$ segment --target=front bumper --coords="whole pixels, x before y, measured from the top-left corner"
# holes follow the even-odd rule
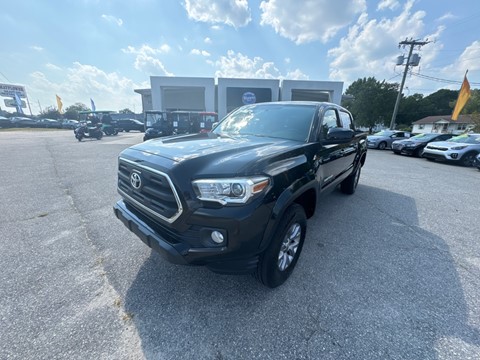
[[[262,241],[268,219],[266,207],[253,212],[251,216],[229,216],[222,218],[212,216],[204,217],[208,212],[204,208],[200,214],[193,214],[188,218],[189,228],[178,230],[171,226],[162,224],[123,200],[119,200],[115,205],[113,209],[116,216],[131,231],[141,239],[144,243],[157,252],[168,261],[175,264],[192,265],[205,265],[211,270],[219,273],[236,274],[252,273],[257,267],[260,251],[259,246]],[[215,244],[209,241],[212,230],[221,231],[225,236],[225,244]]]
[[[426,147],[423,153],[423,157],[440,161],[457,161],[461,159],[464,153],[464,152],[452,150],[445,150],[447,151],[442,150],[428,149]]]

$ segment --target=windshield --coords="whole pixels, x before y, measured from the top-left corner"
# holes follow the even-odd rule
[[[167,116],[162,113],[146,113],[146,126],[149,127],[161,126],[165,121]]]
[[[459,143],[476,144],[480,144],[480,135],[474,135],[462,134],[464,135],[457,136],[450,139],[447,141]]]
[[[428,140],[432,139],[438,136],[438,134],[419,134],[410,138],[411,140],[415,140],[419,141]]]
[[[316,107],[312,105],[272,104],[259,104],[245,106],[228,115],[220,122],[213,132],[218,135],[249,135],[280,138],[305,142],[308,138],[312,122],[316,112]]]
[[[384,130],[381,131],[373,134],[375,136],[389,136],[393,134],[395,132]]]

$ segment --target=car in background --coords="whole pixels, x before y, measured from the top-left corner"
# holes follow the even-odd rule
[[[391,147],[392,151],[396,154],[400,154],[414,156],[418,157],[422,155],[423,150],[428,143],[436,141],[444,141],[450,139],[455,135],[451,134],[427,133],[421,133],[407,139],[397,140],[392,142]]]
[[[43,128],[56,128],[60,129],[62,126],[60,121],[53,119],[44,118],[37,120],[37,122],[36,127]]]
[[[404,139],[410,137],[410,133],[402,131],[390,130],[383,130],[372,135],[367,135],[367,147],[376,149],[383,150],[387,148],[390,148],[393,141]]]
[[[463,134],[452,138],[447,141],[436,142],[432,142],[427,145],[424,150],[422,156],[428,160],[435,161],[435,160],[453,162],[469,167],[474,165],[475,159],[480,152],[480,134],[476,133],[470,133],[468,134]]]
[[[74,129],[79,126],[79,121],[71,119],[67,119],[62,122],[62,128],[65,129]]]
[[[480,169],[480,152],[476,157],[475,161],[475,165],[479,171]]]
[[[127,132],[132,131],[138,131],[143,132],[145,131],[145,127],[144,123],[138,120],[134,119],[118,119],[117,121],[117,125],[116,125],[119,130],[119,131],[123,131]]]
[[[37,120],[25,117],[15,117],[11,118],[11,120],[13,127],[21,128],[19,127],[28,127],[33,128],[38,127]]]
[[[13,125],[10,119],[2,116],[0,116],[0,128],[11,128]]]

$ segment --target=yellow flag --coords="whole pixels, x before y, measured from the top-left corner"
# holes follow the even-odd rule
[[[56,94],[56,98],[58,110],[61,115],[63,108],[63,104],[60,97],[57,95]]]
[[[460,90],[454,110],[451,119],[453,120],[457,120],[460,113],[467,102],[470,96],[470,85],[467,78],[465,73],[465,76]]]

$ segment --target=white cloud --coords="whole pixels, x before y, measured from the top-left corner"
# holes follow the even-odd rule
[[[292,72],[290,72],[285,76],[283,75],[273,62],[266,61],[260,57],[249,58],[249,57],[240,53],[236,53],[232,50],[229,50],[226,56],[222,56],[218,61],[208,61],[206,62],[218,69],[214,72],[216,77],[238,78],[250,78],[273,79],[307,79],[309,78],[298,69]]]
[[[394,58],[400,54],[397,46],[400,41],[406,38],[413,38],[418,39],[424,30],[425,11],[412,12],[413,0],[408,0],[404,7],[399,15],[390,19],[384,18],[380,20],[369,20],[367,14],[362,14],[355,25],[350,28],[348,34],[341,39],[338,46],[329,50],[328,55],[331,60],[330,67],[330,79],[344,81],[349,84],[361,77],[375,76],[379,80],[388,79],[395,75],[394,68]],[[423,61],[435,57],[442,44],[438,42],[429,44],[424,47],[428,51],[421,63],[423,67],[428,66],[428,61]],[[439,28],[434,37],[440,34],[443,28]]]
[[[191,54],[196,55],[200,55],[205,57],[209,57],[211,54],[208,52],[204,50],[194,49],[192,49],[190,53]]]
[[[45,66],[47,69],[57,71],[62,69],[58,66],[50,63],[47,63]]]
[[[83,103],[89,107],[89,98],[93,98],[99,110],[119,110],[128,107],[133,110],[134,106],[138,112],[141,108],[141,103],[140,96],[134,93],[133,89],[140,88],[149,87],[148,82],[137,84],[125,77],[120,76],[117,72],[107,73],[93,65],[87,65],[76,62],[70,67],[56,69],[64,73],[62,77],[64,80],[58,82],[51,80],[47,74],[37,71],[30,74],[32,80],[31,85],[27,88],[32,105],[36,107],[35,103],[37,99],[42,104],[43,108],[50,106],[56,106],[55,97],[55,93],[61,97],[65,108],[78,102]]]
[[[247,25],[251,20],[251,12],[247,0],[186,0],[184,5],[189,18],[197,21],[215,24],[224,24],[238,28]]]
[[[446,75],[445,77],[452,80],[459,79],[463,79],[463,74],[464,76],[466,70],[473,71],[480,71],[480,63],[478,60],[480,57],[480,41],[477,40],[467,47],[465,49],[459,57],[459,58],[455,60],[453,64],[447,66],[441,69],[441,73]]]
[[[44,48],[36,45],[32,45],[30,48],[36,51],[40,52],[44,50]]]
[[[123,25],[123,20],[120,18],[114,17],[116,16],[102,14],[101,17],[105,20],[110,23],[113,23],[119,26],[119,27]]]
[[[136,69],[145,73],[149,75],[159,75],[173,76],[173,73],[169,72],[158,58],[155,57],[156,55],[170,52],[171,49],[169,45],[163,44],[158,48],[154,48],[147,45],[143,45],[138,49],[132,46],[128,46],[126,49],[122,49],[122,52],[135,55],[135,60],[134,65]]]
[[[338,33],[338,31],[351,23],[361,12],[366,10],[366,4],[365,0],[338,0],[334,1],[326,0],[305,0],[300,3],[296,0],[267,0],[261,2],[260,7],[262,11],[261,20],[261,24],[273,27],[276,32],[282,36],[291,40],[298,44],[316,41],[326,42]]]
[[[380,1],[377,7],[377,11],[382,10],[388,9],[393,10],[399,7],[400,3],[396,0],[383,0],[381,1]]]
[[[454,15],[450,12],[449,12],[445,14],[436,20],[437,21],[443,21],[453,19],[459,18],[458,17]]]
[[[293,70],[295,71],[288,72],[286,76],[285,75],[285,79],[296,80],[309,80],[309,77],[298,69]]]
[[[207,37],[204,39],[204,42],[207,44],[212,44],[212,42],[211,38]]]

